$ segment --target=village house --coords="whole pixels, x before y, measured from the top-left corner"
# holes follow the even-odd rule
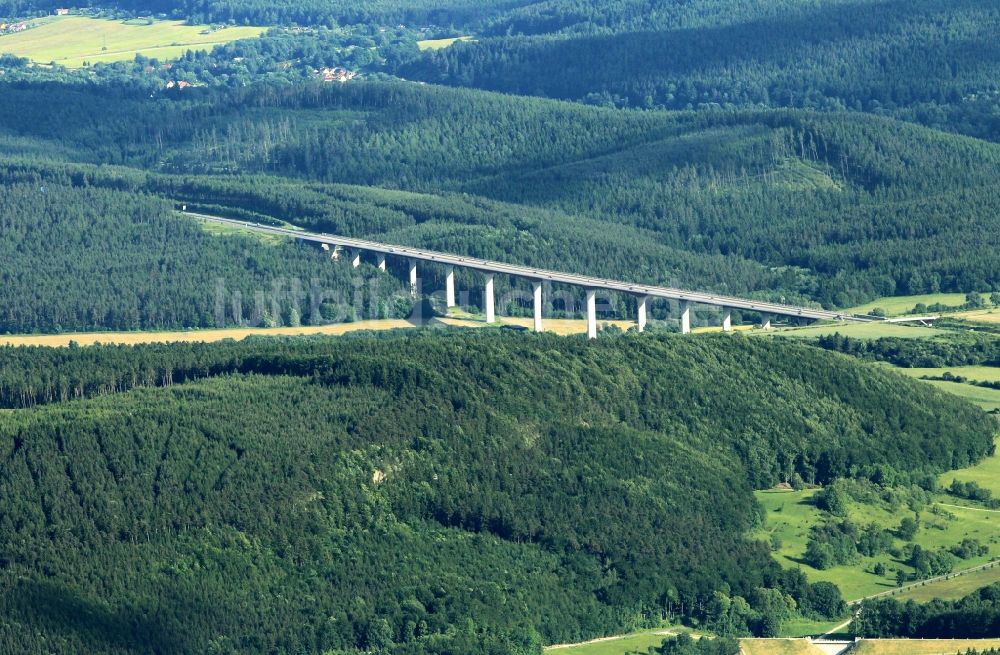
[[[324,68],[316,71],[317,76],[325,82],[346,82],[352,79],[356,76],[356,73],[345,68],[339,67],[335,67],[333,68]]]

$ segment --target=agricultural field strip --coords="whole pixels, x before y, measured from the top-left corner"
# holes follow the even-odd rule
[[[188,49],[201,50],[243,38],[259,37],[267,28],[259,27],[231,27],[206,33],[207,26],[191,26],[179,21],[156,21],[149,25],[126,24],[116,20],[71,16],[53,18],[23,32],[0,37],[0,52],[9,53],[40,63],[54,62],[73,67],[82,65],[84,61],[104,61],[128,59],[138,53],[154,54],[167,49],[178,56]]]
[[[859,598],[847,601],[849,605],[856,605],[866,600],[896,595],[915,588],[928,585],[937,582],[977,572],[982,570],[991,568],[995,565],[995,561],[991,561],[973,567],[948,574],[922,580],[893,589]]]

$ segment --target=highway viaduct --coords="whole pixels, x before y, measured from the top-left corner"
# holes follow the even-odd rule
[[[697,304],[721,307],[723,311],[722,325],[723,331],[732,331],[731,310],[736,309],[758,312],[764,316],[773,315],[816,320],[867,322],[884,320],[877,317],[767,302],[701,292],[612,280],[487,260],[412,247],[388,244],[367,240],[266,225],[192,212],[182,211],[185,215],[207,222],[232,226],[247,230],[290,237],[301,241],[317,243],[336,257],[337,247],[349,250],[352,266],[360,266],[362,252],[374,252],[378,268],[385,270],[388,255],[408,259],[411,292],[415,294],[417,287],[417,265],[420,261],[443,265],[446,269],[445,301],[449,308],[455,306],[454,268],[464,268],[480,271],[485,275],[483,310],[488,323],[495,322],[494,275],[499,274],[530,280],[533,285],[534,331],[542,332],[542,285],[546,281],[581,287],[586,291],[587,332],[590,339],[597,336],[596,295],[599,290],[622,292],[637,298],[637,327],[640,332],[645,329],[650,300],[661,298],[679,301],[681,309],[680,324],[682,333],[691,332],[691,306]],[[769,327],[770,321],[765,319],[764,328]]]

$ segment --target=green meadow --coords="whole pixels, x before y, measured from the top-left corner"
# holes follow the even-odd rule
[[[9,53],[43,64],[55,63],[71,68],[81,67],[86,62],[92,63],[131,60],[138,54],[162,60],[176,59],[189,50],[208,50],[217,45],[241,39],[258,37],[265,31],[265,27],[229,27],[215,31],[204,25],[188,25],[181,21],[124,22],[119,20],[91,18],[80,16],[59,16],[40,20],[24,32],[0,36],[0,53]]]
[[[929,305],[938,304],[955,307],[964,305],[966,293],[933,293],[917,295],[883,297],[861,305],[849,308],[849,312],[859,314],[866,314],[876,308],[884,310],[888,316],[897,316],[909,313],[919,304]]]
[[[878,322],[864,323],[821,322],[807,327],[795,328],[787,328],[776,330],[773,334],[789,337],[812,338],[837,333],[857,339],[875,339],[885,337],[914,338],[926,338],[947,335],[947,330],[917,325]],[[765,335],[772,332],[760,332]]]
[[[858,563],[818,570],[807,565],[803,560],[811,527],[822,523],[826,517],[811,501],[818,490],[811,489],[801,491],[767,490],[757,492],[757,497],[766,511],[766,524],[758,536],[768,539],[777,538],[781,543],[774,555],[783,566],[802,569],[810,581],[829,581],[838,585],[846,599],[851,600],[896,589],[895,575],[898,569],[912,574],[912,568],[886,554],[875,557],[860,556]],[[990,546],[990,553],[986,556],[956,561],[955,571],[985,563],[1000,552],[1000,515],[972,508],[935,506],[920,512],[920,527],[914,542],[928,549],[946,548],[958,544],[965,538],[972,538]],[[852,502],[848,518],[859,527],[874,523],[884,528],[896,528],[904,516],[913,517],[915,513],[905,508],[892,512],[884,508]],[[881,577],[871,571],[879,561],[887,567],[887,573]],[[895,545],[900,548],[905,542],[896,538]],[[933,584],[927,584],[928,592],[933,592]],[[960,478],[963,472],[949,474]]]
[[[439,39],[430,39],[418,41],[417,45],[420,50],[437,50],[446,48],[459,41],[472,41],[472,36],[458,36],[460,37],[455,37]]]

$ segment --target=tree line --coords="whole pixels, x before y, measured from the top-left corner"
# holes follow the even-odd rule
[[[852,631],[859,636],[869,638],[896,637],[923,638],[979,638],[994,637],[1000,629],[1000,585],[993,584],[975,591],[958,600],[934,600],[928,603],[918,604],[912,601],[902,602],[892,598],[877,599],[864,602],[857,617],[852,624]]]

